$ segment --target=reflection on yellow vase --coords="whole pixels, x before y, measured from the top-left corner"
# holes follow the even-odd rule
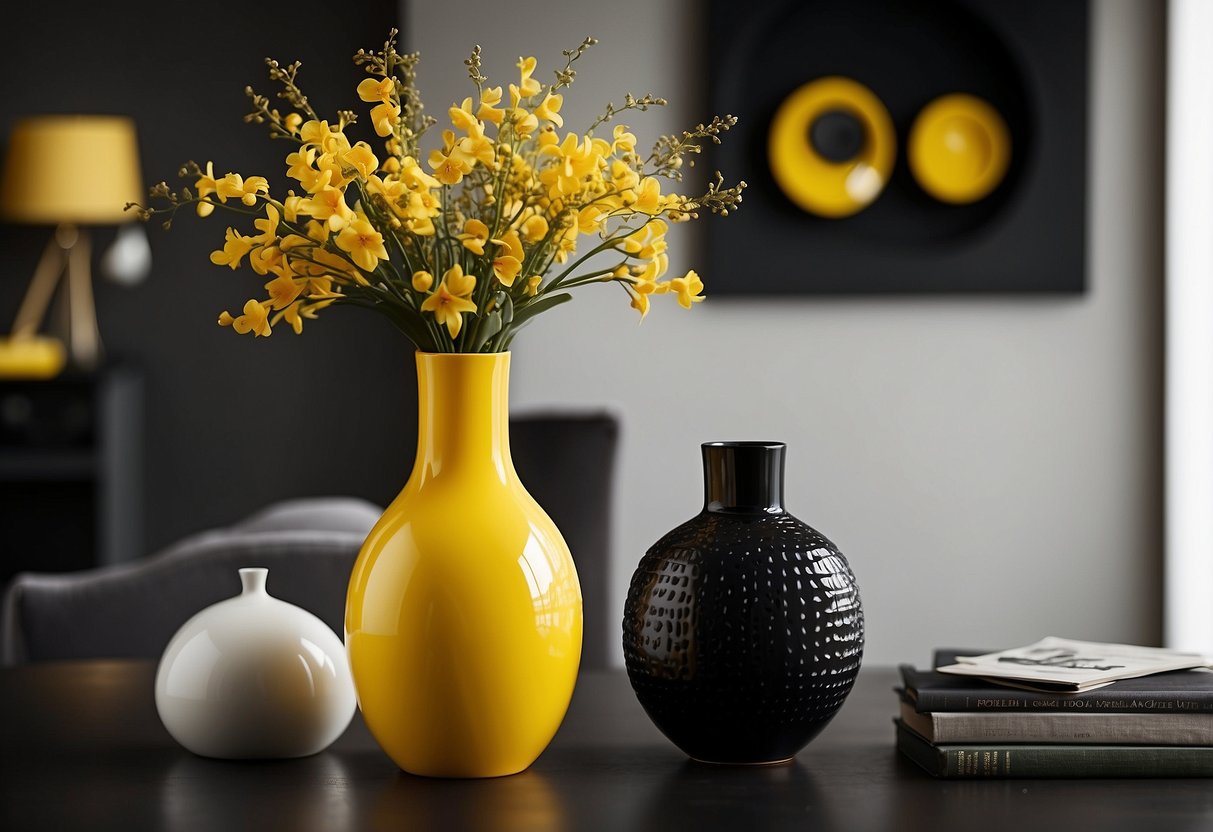
[[[516,773],[530,765],[552,739],[568,707],[579,666],[582,632],[582,599],[572,556],[554,524],[524,489],[514,470],[508,443],[508,354],[418,354],[419,443],[412,477],[366,539],[352,574],[346,608],[346,642],[361,710],[373,735],[394,762],[409,773],[442,777],[490,777]]]

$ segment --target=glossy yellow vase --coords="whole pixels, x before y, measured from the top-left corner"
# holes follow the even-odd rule
[[[366,539],[352,573],[346,608],[346,642],[360,707],[372,735],[396,764],[409,773],[439,777],[490,777],[512,774],[527,768],[547,746],[564,717],[577,678],[582,640],[582,596],[571,554],[554,524],[523,487],[512,465],[508,437],[508,354],[418,354],[419,434],[416,460],[411,478]]]

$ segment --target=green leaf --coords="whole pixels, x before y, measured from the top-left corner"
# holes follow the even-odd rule
[[[480,352],[488,340],[500,332],[503,326],[502,317],[499,311],[494,311],[488,315],[480,325],[475,339],[471,345],[470,352]]]
[[[519,328],[537,315],[572,299],[572,295],[567,292],[555,295],[543,296],[521,308],[515,310],[512,323],[515,330]]]

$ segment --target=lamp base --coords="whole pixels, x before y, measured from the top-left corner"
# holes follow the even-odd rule
[[[93,295],[90,263],[91,253],[90,239],[87,231],[70,224],[60,224],[44,251],[23,300],[13,327],[11,342],[20,344],[17,351],[24,355],[31,342],[54,340],[38,338],[36,334],[43,321],[56,287],[65,280],[68,313],[68,340],[71,364],[79,369],[92,370],[99,365],[102,350]],[[63,345],[55,341],[61,351]]]
[[[43,336],[0,338],[0,379],[42,380],[56,377],[63,369],[66,362],[66,353],[63,343],[57,339]]]

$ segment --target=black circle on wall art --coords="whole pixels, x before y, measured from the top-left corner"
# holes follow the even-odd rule
[[[823,113],[810,124],[807,137],[810,144],[820,157],[834,163],[840,163],[852,160],[861,152],[868,138],[867,131],[859,117],[849,109],[837,108]]]

